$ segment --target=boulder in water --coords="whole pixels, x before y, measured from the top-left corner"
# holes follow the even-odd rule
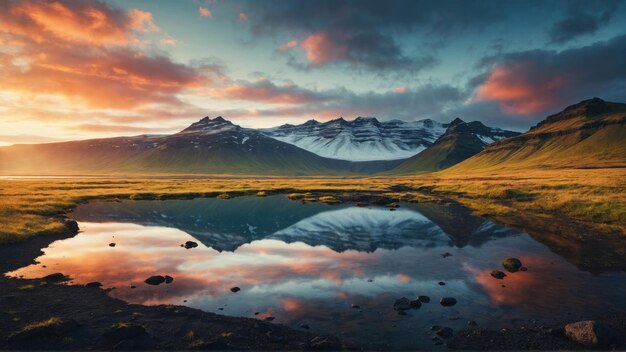
[[[146,283],[150,285],[159,285],[165,282],[166,281],[165,277],[164,277],[160,275],[154,275],[156,276],[152,276],[145,280],[145,284]]]
[[[510,257],[511,258],[507,258],[502,261],[502,264],[505,269],[510,272],[517,272],[522,266],[522,264],[520,260],[516,258]]]

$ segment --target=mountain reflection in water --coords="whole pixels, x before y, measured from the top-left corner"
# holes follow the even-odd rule
[[[109,294],[132,303],[153,304],[182,304],[221,314],[261,318],[274,315],[276,321],[297,328],[302,324],[308,324],[313,332],[335,334],[347,342],[368,343],[367,347],[398,349],[432,348],[430,325],[443,325],[458,329],[464,328],[468,320],[475,320],[482,326],[501,326],[529,319],[549,320],[572,314],[572,319],[625,308],[626,282],[624,273],[591,274],[581,271],[527,235],[471,215],[466,208],[433,204],[403,205],[395,211],[380,207],[362,208],[346,205],[303,204],[289,201],[283,195],[265,198],[243,197],[228,200],[208,199],[153,201],[95,202],[80,206],[71,216],[79,221],[82,232],[73,238],[57,241],[49,246],[35,264],[8,274],[39,277],[56,271],[70,275],[77,284],[100,280],[106,288],[115,287]],[[418,295],[429,295],[433,301],[401,317],[392,309],[393,301],[403,296],[414,298]],[[490,277],[491,270],[501,269],[500,260],[510,256],[520,258],[530,271],[510,274],[502,281]],[[151,287],[143,282],[147,277],[158,274],[174,276],[174,283]],[[456,297],[458,304],[447,309],[436,302],[443,296]],[[186,241],[202,242],[197,248],[187,249],[179,246]],[[242,289],[237,294],[230,291],[235,285]],[[450,252],[454,256],[443,258],[443,252]],[[361,309],[350,308],[353,303]]]

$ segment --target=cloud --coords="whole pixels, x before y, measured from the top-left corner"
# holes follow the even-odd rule
[[[248,15],[244,12],[240,12],[239,15],[239,20],[243,21],[247,21],[248,19]]]
[[[266,79],[264,79],[254,82],[250,82],[242,81],[222,88],[218,88],[213,91],[212,96],[219,99],[252,101],[275,104],[306,104],[325,101],[332,98],[331,94],[322,93],[300,87],[294,84],[286,84],[280,86]]]
[[[161,39],[160,42],[163,45],[169,46],[173,46],[177,44],[177,40],[174,38],[170,36],[168,36],[166,37]]]
[[[312,117],[324,120],[339,117],[375,116],[385,119],[397,118],[408,120],[431,117],[447,108],[458,105],[464,98],[463,91],[448,85],[427,84],[415,89],[404,88],[403,92],[399,95],[397,88],[387,92],[373,92],[357,93],[342,87],[333,89],[317,90],[309,89],[292,84],[278,85],[268,80],[261,80],[256,82],[250,82],[240,81],[236,84],[222,89],[216,89],[213,93],[213,98],[224,99],[231,99],[261,103],[265,104],[255,109],[242,108],[218,111],[213,113],[229,117],[240,118],[255,118],[259,117],[307,119]]]
[[[537,50],[509,53],[494,57],[485,58],[481,64],[489,66],[487,74],[475,78],[472,82],[475,88],[475,100],[480,101],[489,101],[498,103],[502,111],[510,115],[519,115],[535,118],[587,98],[600,95],[605,91],[609,94],[603,98],[626,98],[626,46],[626,35],[621,35],[607,41],[599,42],[583,47],[559,51]]]
[[[112,8],[102,2],[60,1],[53,2],[37,1],[22,1],[18,2],[4,1],[0,3],[0,32],[12,33],[17,41],[22,37],[28,38],[38,43],[43,43],[52,40],[77,43],[86,43],[94,45],[119,44],[126,44],[136,42],[133,31],[157,28],[151,21],[151,14],[140,11],[124,11]]]
[[[501,19],[499,5],[492,2],[474,1],[461,3],[449,0],[436,2],[404,0],[383,3],[375,0],[315,1],[278,1],[268,2],[249,2],[250,12],[255,15],[251,28],[256,35],[274,35],[287,34],[291,36],[297,35],[307,60],[305,63],[297,62],[295,58],[289,58],[293,66],[303,68],[321,67],[345,63],[351,68],[379,71],[401,70],[417,72],[436,63],[436,59],[427,51],[417,45],[408,48],[401,45],[399,41],[404,35],[430,43],[435,42],[442,43],[453,34],[466,30],[482,28]]]
[[[297,40],[290,40],[280,45],[277,49],[278,51],[283,52],[287,51],[299,45]]]
[[[212,17],[212,15],[211,11],[207,8],[203,7],[199,7],[198,10],[198,11],[201,17]]]
[[[548,33],[551,43],[563,44],[570,41],[585,35],[592,34],[596,32],[603,26],[607,25],[616,11],[619,4],[618,1],[608,0],[599,2],[573,2],[567,16],[563,19],[553,24]]]
[[[139,10],[122,11],[100,2],[58,1],[51,3],[39,1],[22,1],[18,2],[3,2],[0,6],[0,41],[10,43],[0,54],[0,91],[15,92],[33,97],[39,95],[54,95],[66,98],[68,102],[94,108],[107,108],[130,109],[149,104],[180,104],[177,94],[200,86],[210,81],[206,75],[215,70],[202,65],[193,66],[174,62],[167,56],[161,53],[149,53],[142,51],[135,46],[137,32],[152,32],[158,30],[151,13]]]
[[[158,32],[159,28],[154,22],[152,13],[136,9],[130,10],[130,28],[136,31],[145,33],[150,32]]]
[[[302,41],[301,46],[305,49],[307,58],[310,63],[314,65],[322,65],[331,62],[345,60],[349,54],[346,46],[342,45],[331,39],[331,36],[325,32],[320,32],[309,36]]]
[[[394,92],[399,94],[403,94],[406,93],[407,87],[405,86],[399,86],[395,88],[394,87]]]

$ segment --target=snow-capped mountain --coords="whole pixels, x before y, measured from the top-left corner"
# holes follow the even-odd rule
[[[406,246],[417,247],[432,247],[449,245],[449,238],[438,226],[417,212],[408,209],[402,208],[392,212],[385,208],[370,208],[350,207],[342,209],[322,212],[298,222],[267,237],[290,243],[299,241],[312,245],[324,245],[338,252],[352,250],[372,252],[379,248],[396,249]]]
[[[409,158],[430,146],[446,131],[448,125],[428,119],[410,122],[395,120],[381,122],[373,117],[359,117],[349,122],[341,118],[322,123],[315,120],[310,120],[300,125],[292,125],[288,124],[273,128],[261,130],[267,135],[281,141],[292,144],[324,157],[335,159],[355,161],[394,160]]]

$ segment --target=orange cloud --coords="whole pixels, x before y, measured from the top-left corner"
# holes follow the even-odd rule
[[[348,51],[346,47],[339,44],[332,40],[327,32],[318,32],[320,33],[313,34],[304,39],[301,43],[301,47],[305,49],[307,58],[310,63],[316,65],[322,65],[331,62],[346,59]]]
[[[532,70],[532,66],[521,63],[504,66],[496,66],[490,71],[486,80],[482,85],[477,88],[476,97],[479,100],[499,102],[502,109],[509,114],[531,115],[561,104],[555,92],[556,89],[565,85],[566,81],[563,77],[547,77],[543,80],[539,82],[532,81],[528,79]]]
[[[406,92],[407,88],[407,87],[403,85],[404,86],[399,86],[394,89],[394,92],[400,94],[404,94]]]
[[[131,28],[139,32],[158,32],[159,30],[158,26],[154,22],[152,13],[136,9],[130,10],[130,28]]]
[[[147,54],[130,46],[138,40],[133,36],[138,32],[153,32],[158,30],[151,13],[139,10],[124,11],[112,8],[101,2],[79,2],[58,1],[54,2],[25,1],[21,2],[3,2],[0,6],[0,38],[10,46],[0,56],[0,92],[10,92],[33,98],[43,95],[57,96],[91,108],[129,109],[151,104],[181,105],[177,95],[187,89],[197,87],[207,82],[198,68],[172,62],[167,56]],[[173,37],[164,43],[172,43]]]
[[[246,21],[248,20],[248,15],[246,13],[242,12],[240,12],[239,15],[239,20]]]
[[[38,43],[50,41],[63,41],[83,43],[88,43],[94,45],[121,44],[129,44],[137,41],[133,35],[133,31],[154,31],[159,29],[152,20],[152,13],[136,10],[127,12],[111,8],[100,2],[71,2],[58,1],[54,2],[32,1],[22,1],[20,2],[1,2],[0,7],[0,31],[16,35],[15,36],[28,38]]]
[[[212,17],[212,13],[211,12],[208,8],[200,7],[199,6],[198,10],[201,17]]]
[[[277,50],[283,52],[295,47],[298,45],[298,41],[294,40],[290,40],[280,45]]]

